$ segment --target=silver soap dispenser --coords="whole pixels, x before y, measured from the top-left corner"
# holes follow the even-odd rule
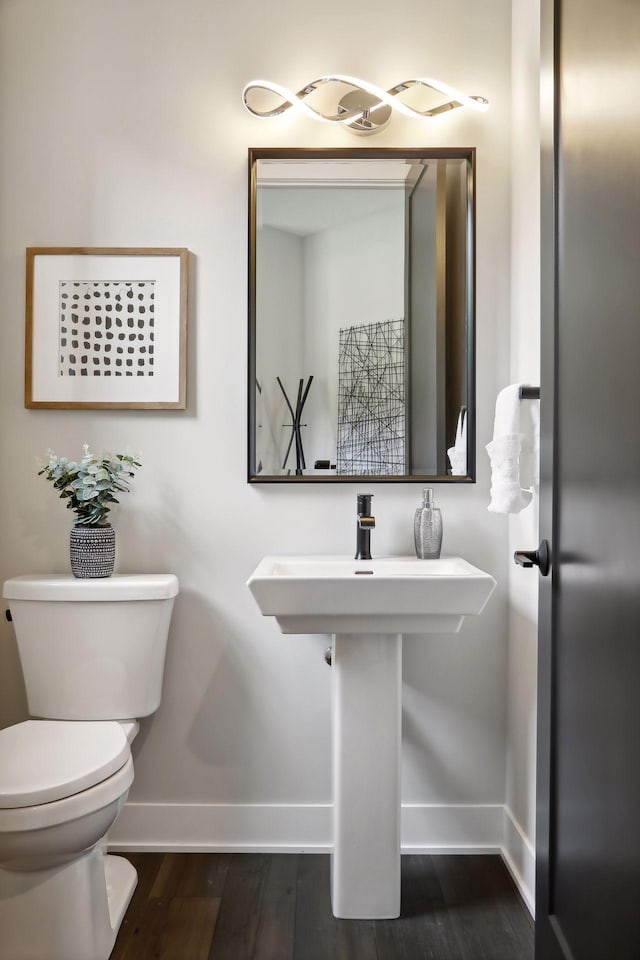
[[[416,511],[414,525],[414,532],[416,556],[420,559],[436,559],[440,557],[443,531],[441,510],[433,505],[433,492],[431,488],[425,488],[423,492],[423,501]]]

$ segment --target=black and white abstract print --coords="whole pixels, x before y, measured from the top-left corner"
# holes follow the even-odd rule
[[[155,281],[59,281],[59,375],[65,377],[152,377],[154,372],[154,321]]]
[[[403,475],[406,471],[405,442],[406,420],[405,371],[405,319],[377,322],[343,328],[339,331],[338,382],[337,473],[351,475]]]

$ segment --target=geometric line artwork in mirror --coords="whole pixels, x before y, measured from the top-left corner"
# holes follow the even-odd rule
[[[154,373],[154,315],[155,281],[61,281],[59,285],[59,376],[106,377],[152,377]]]
[[[338,386],[337,474],[358,475],[402,475],[406,473],[405,452],[406,417],[405,372],[405,322],[401,319],[347,327],[339,330]]]

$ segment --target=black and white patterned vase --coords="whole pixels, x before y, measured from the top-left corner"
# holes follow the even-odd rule
[[[111,525],[95,526],[76,525],[72,527],[70,535],[70,556],[72,573],[77,578],[106,578],[111,576],[114,570],[115,558],[115,531]]]

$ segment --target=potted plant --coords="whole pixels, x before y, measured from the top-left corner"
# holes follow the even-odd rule
[[[129,493],[129,484],[141,462],[126,454],[104,455],[100,460],[90,452],[88,444],[83,444],[83,458],[78,462],[57,456],[52,450],[48,450],[48,462],[37,474],[45,476],[59,493],[60,498],[67,500],[67,508],[73,511],[76,515],[70,536],[70,556],[72,573],[79,578],[102,578],[112,576],[115,560],[115,531],[107,520],[112,505],[119,502],[114,493]]]

